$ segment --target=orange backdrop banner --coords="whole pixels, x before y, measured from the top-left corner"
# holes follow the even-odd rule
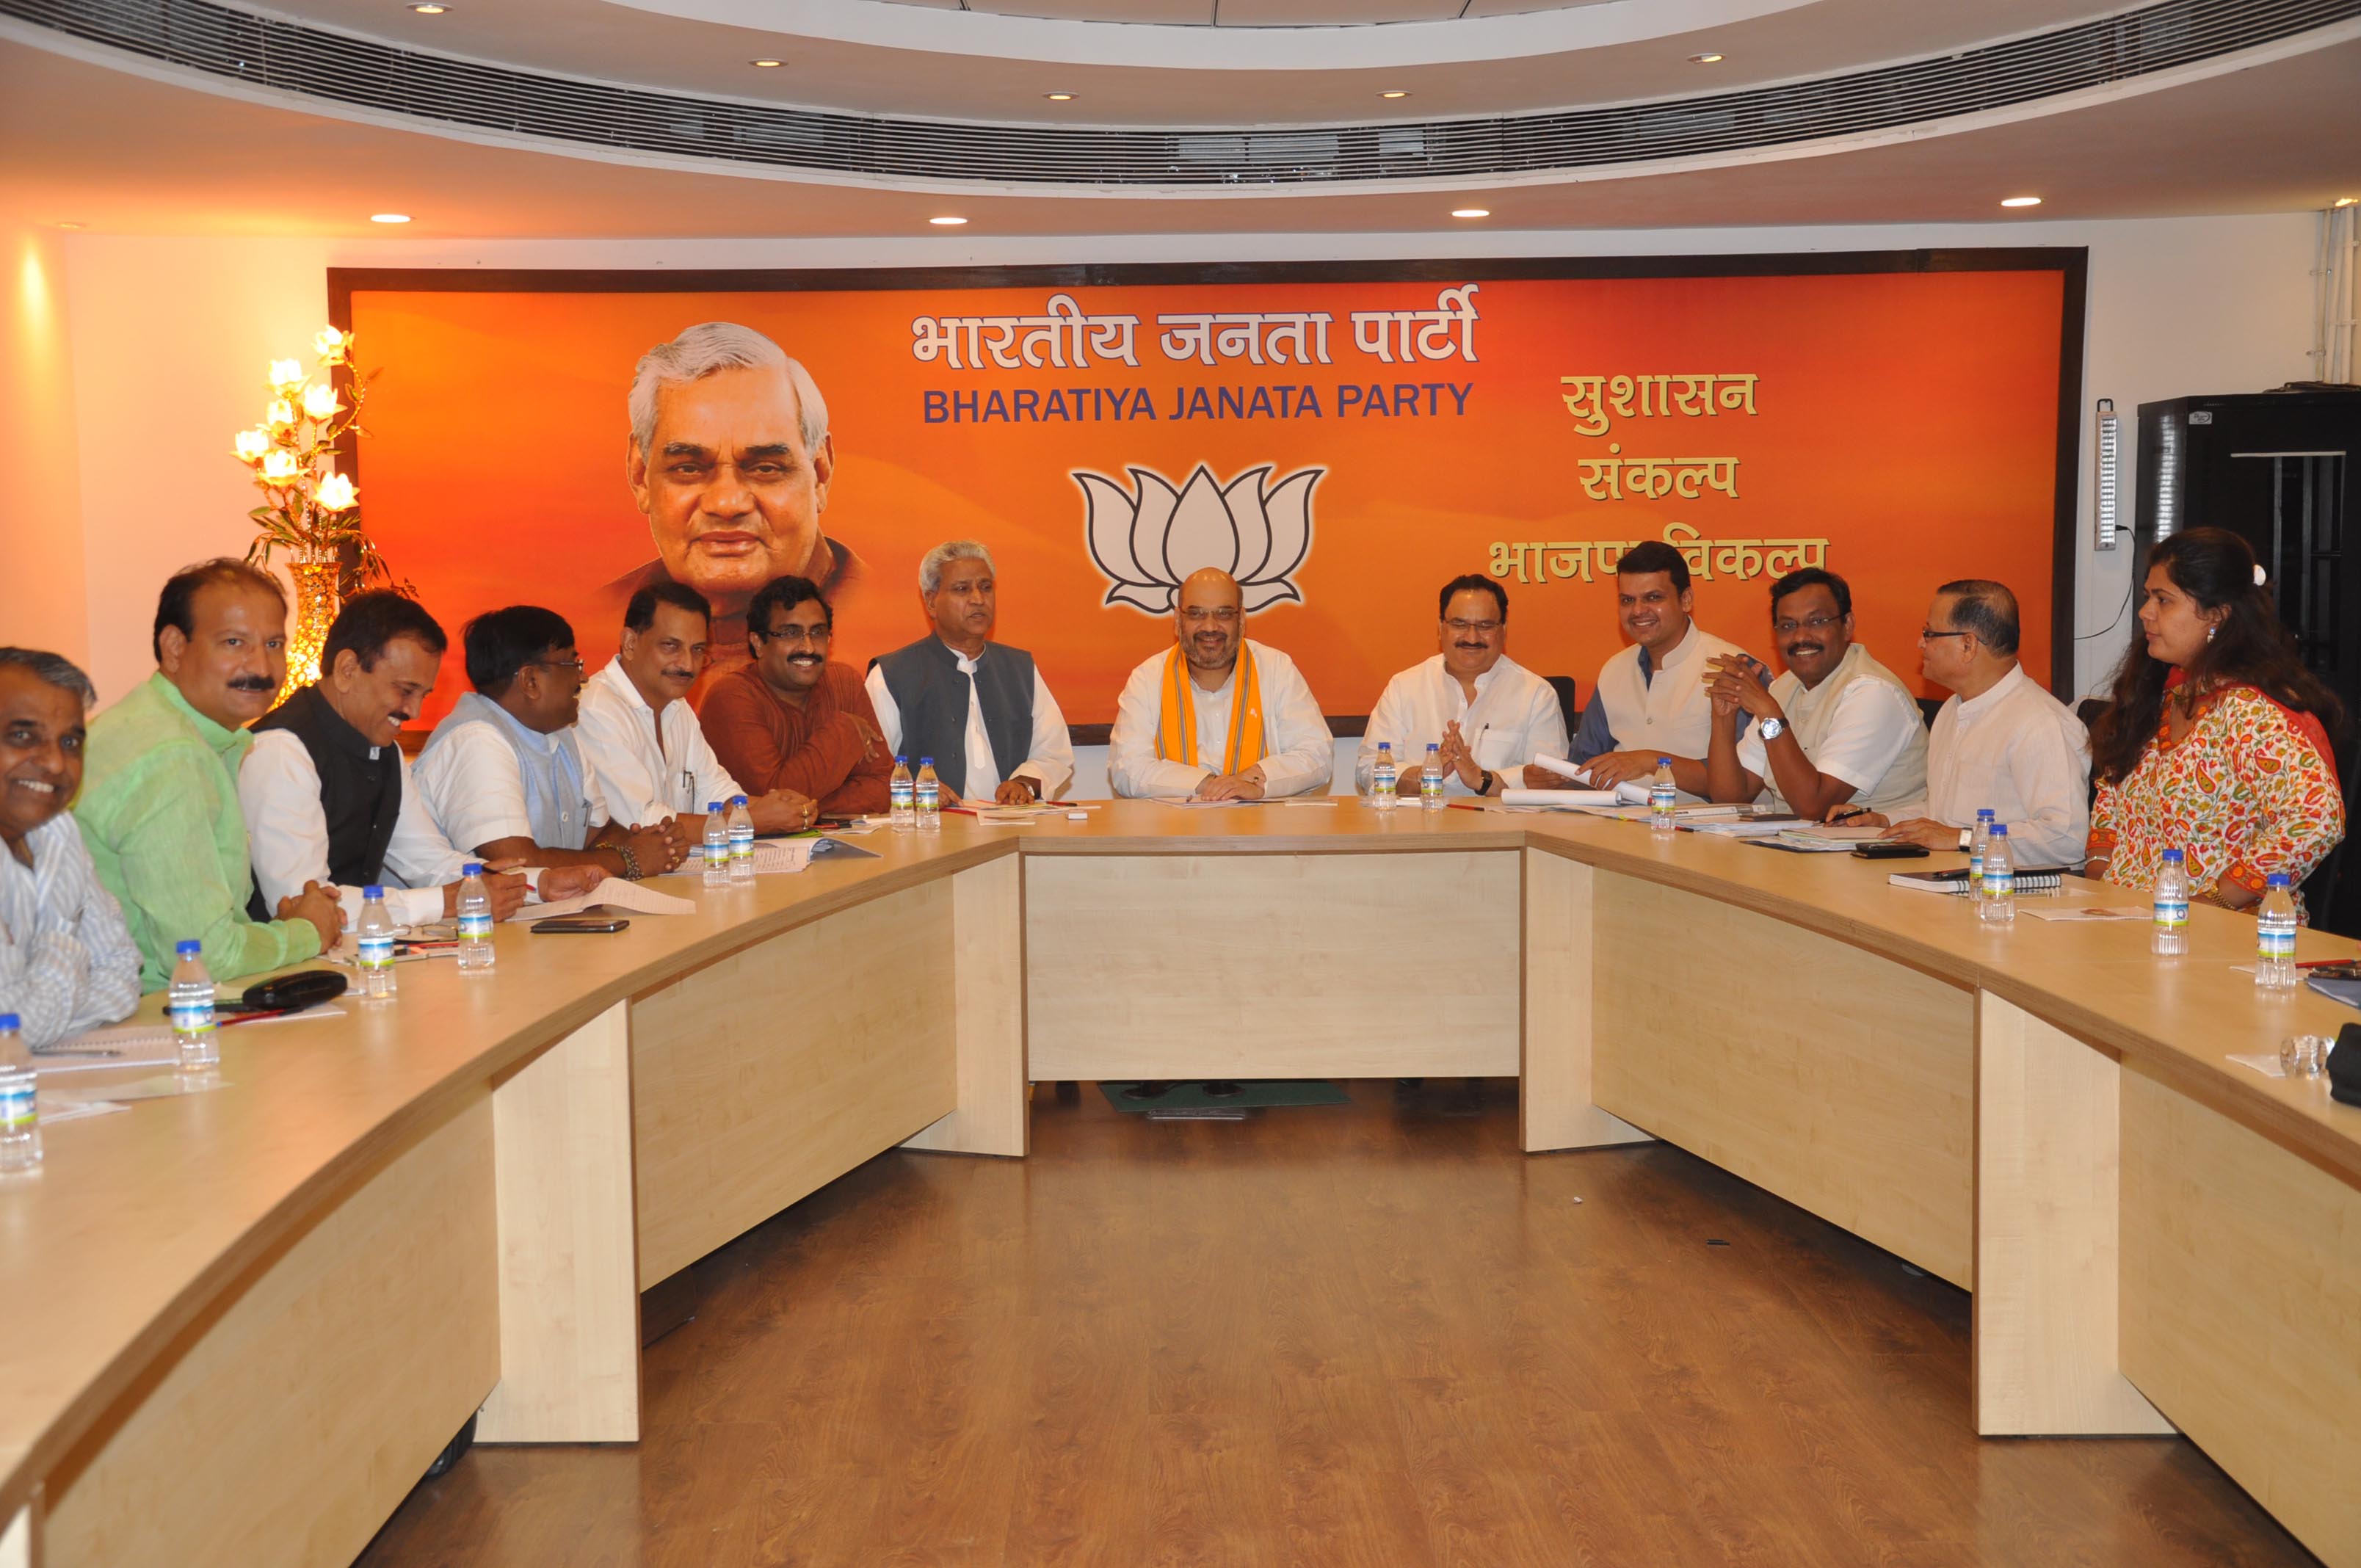
[[[916,586],[919,556],[941,540],[983,540],[997,562],[1000,640],[1032,651],[1073,724],[1107,723],[1126,673],[1169,642],[1173,587],[1198,565],[1224,566],[1245,582],[1254,636],[1290,652],[1331,716],[1365,715],[1389,676],[1437,650],[1436,590],[1456,574],[1485,573],[1509,591],[1510,654],[1534,671],[1591,679],[1617,647],[1613,560],[1638,541],[1668,541],[1690,561],[1701,621],[1770,658],[1768,583],[1796,565],[1824,565],[1851,581],[1861,638],[1905,674],[1932,588],[1954,576],[1998,577],[2021,598],[2027,669],[2048,678],[2070,513],[2081,253],[2004,251],[1946,257],[1811,257],[1578,263],[1405,264],[1392,269],[1137,269],[708,276],[334,272],[331,294],[375,380],[356,458],[368,526],[452,634],[475,613],[515,601],[545,604],[569,619],[594,669],[617,645],[623,600],[634,585],[677,575],[716,598],[723,655],[741,662],[744,593],[774,571],[826,576],[838,609],[837,657],[856,666],[927,631]],[[634,491],[628,395],[642,354],[705,321],[753,327],[804,364],[825,398],[833,460],[823,487],[773,506],[749,453],[734,454],[749,487],[708,486],[688,513]],[[428,718],[465,684],[454,656]]]

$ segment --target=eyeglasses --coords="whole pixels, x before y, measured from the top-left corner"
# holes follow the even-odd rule
[[[526,662],[529,665],[556,670],[571,670],[578,676],[584,675],[587,667],[582,658],[578,655],[567,660],[534,660]]]
[[[1453,619],[1444,620],[1444,625],[1455,633],[1465,634],[1489,635],[1500,630],[1504,623],[1498,620],[1474,620]]]
[[[1917,637],[1922,643],[1944,638],[1957,637],[1965,638],[1973,634],[1965,630],[1938,630],[1923,628]]]
[[[1240,611],[1233,606],[1213,609],[1192,607],[1182,609],[1180,613],[1183,621],[1193,626],[1202,626],[1209,622],[1225,627],[1235,624],[1239,618]]]
[[[1781,636],[1789,636],[1799,630],[1819,632],[1841,623],[1843,616],[1817,615],[1801,621],[1784,619],[1774,620],[1773,627],[1775,633]]]
[[[800,642],[825,643],[832,637],[832,624],[822,623],[807,627],[789,624],[769,631],[756,633],[769,640],[795,643]]]

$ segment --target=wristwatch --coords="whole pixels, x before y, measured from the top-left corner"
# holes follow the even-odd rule
[[[1972,847],[1973,828],[1962,828],[1960,833],[1958,847],[1960,851],[1970,851]]]
[[[1765,742],[1774,740],[1786,731],[1787,722],[1782,718],[1774,716],[1761,719],[1758,731]]]
[[[1479,795],[1489,795],[1497,776],[1490,770],[1479,770],[1479,779],[1476,793]]]

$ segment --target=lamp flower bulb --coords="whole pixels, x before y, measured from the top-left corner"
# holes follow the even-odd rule
[[[269,374],[269,381],[273,389],[284,392],[302,384],[307,378],[307,374],[299,360],[292,358],[270,360]]]
[[[257,428],[237,433],[234,438],[236,455],[241,461],[250,464],[259,462],[271,446],[270,435],[267,430]]]
[[[325,365],[336,365],[345,362],[351,340],[350,336],[331,325],[323,328],[313,340],[313,347],[318,357]]]
[[[316,421],[324,421],[332,418],[342,408],[333,385],[324,382],[314,382],[306,386],[302,393],[302,400],[304,414]]]
[[[266,482],[283,484],[293,481],[299,470],[295,455],[283,449],[273,449],[262,458],[261,474]]]
[[[315,493],[319,505],[330,511],[343,511],[354,506],[357,500],[357,488],[349,477],[341,473],[330,473],[320,481]]]
[[[266,422],[269,427],[274,431],[283,430],[295,424],[298,417],[293,404],[289,399],[283,397],[272,400],[266,411]]]

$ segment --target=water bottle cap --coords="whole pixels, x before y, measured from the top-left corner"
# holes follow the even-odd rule
[[[483,870],[481,862],[472,861],[463,863],[463,876],[481,876]]]
[[[717,814],[721,811],[723,803],[718,800],[709,802],[706,810],[708,815]]]
[[[191,956],[200,953],[202,948],[202,941],[195,939],[187,939],[177,942],[175,949],[177,956]]]
[[[1669,756],[1660,756],[1657,760],[1657,763],[1659,767],[1668,767],[1671,760]]]
[[[2007,829],[2004,824],[1994,822],[1990,828],[1991,834],[1995,837],[2006,837]]]
[[[2288,888],[2290,884],[2290,879],[2288,873],[2276,872],[2267,875],[2267,888]]]
[[[0,1014],[0,1031],[17,1031],[21,1026],[19,1015],[15,1013]]]
[[[381,885],[370,884],[362,889],[364,902],[382,902],[385,891]]]
[[[1977,813],[1979,819],[1989,821],[1995,817],[1996,812],[1994,808],[1980,808]]]
[[[921,756],[920,761],[921,766],[932,766],[934,761],[931,756]]]
[[[906,755],[897,753],[895,760],[897,764],[902,765],[906,765],[908,760]]]
[[[1380,752],[1390,752],[1390,742],[1379,742],[1378,749]]]
[[[2162,859],[2167,862],[2178,863],[2184,861],[2184,853],[2182,850],[2168,848],[2162,851]]]
[[[731,806],[745,806],[750,804],[748,795],[741,794],[732,796],[730,802]]]
[[[1426,751],[1431,753],[1439,751],[1439,743],[1428,743],[1425,748]]]

